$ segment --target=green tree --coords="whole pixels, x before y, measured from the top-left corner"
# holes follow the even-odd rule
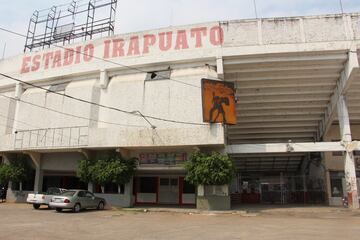
[[[108,151],[97,155],[99,156],[94,160],[84,160],[80,161],[79,167],[77,172],[77,176],[84,182],[91,182],[99,184],[103,187],[106,183],[110,183],[123,184],[128,183],[133,175],[136,169],[136,158],[125,158],[121,156],[121,155],[114,151]]]
[[[10,165],[4,164],[0,164],[0,186],[2,185],[6,185],[10,180],[10,173],[11,169]]]
[[[116,155],[109,164],[108,167],[107,171],[110,172],[111,176],[111,182],[118,184],[125,184],[129,182],[131,178],[134,174],[136,169],[136,158],[124,158],[120,155]]]
[[[213,152],[209,154],[196,151],[191,155],[189,159],[185,164],[185,169],[188,171],[185,180],[195,185],[218,185],[229,184],[232,180],[236,173],[236,169],[234,164],[231,158],[227,155],[223,155],[217,152]]]
[[[20,191],[22,187],[22,182],[28,179],[30,174],[29,167],[27,163],[26,159],[23,155],[14,159],[11,159],[9,164],[4,164],[0,165],[0,184],[5,184],[11,181],[14,183],[19,183],[20,185]]]
[[[28,169],[24,161],[20,160],[12,160],[14,161],[10,161],[10,168],[9,175],[10,173],[9,180],[15,183],[20,183],[25,180],[26,180],[28,176],[27,173],[28,173],[27,169]]]
[[[82,182],[86,183],[92,182],[92,169],[91,169],[94,164],[94,161],[89,159],[82,159],[81,161],[80,159],[79,165],[77,171],[77,175]]]
[[[112,163],[106,159],[100,159],[96,161],[94,165],[90,167],[91,175],[92,182],[99,184],[102,186],[103,186],[107,183],[113,182],[112,181],[112,176],[110,171],[108,171],[109,167],[109,163],[110,164]]]

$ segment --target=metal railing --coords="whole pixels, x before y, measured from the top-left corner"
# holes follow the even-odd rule
[[[42,129],[22,130],[15,132],[14,149],[33,149],[56,148],[64,148],[86,146],[88,145],[89,126],[75,126],[73,127],[50,128]]]

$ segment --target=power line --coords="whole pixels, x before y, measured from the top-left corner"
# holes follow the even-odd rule
[[[116,62],[106,59],[89,54],[85,53],[86,52],[77,51],[76,49],[72,49],[73,52],[76,53],[80,54],[84,56],[89,57],[103,61],[109,63],[116,65],[132,70],[143,73],[149,73],[139,68],[130,66]],[[156,73],[156,75],[165,79],[189,86],[195,87],[196,88],[200,88],[199,86],[189,83],[184,82],[179,80],[174,79],[170,77],[162,75],[158,73]],[[0,27],[0,30],[22,37],[26,38],[27,36],[23,34],[16,32]],[[61,46],[54,44],[53,46],[58,48],[65,49],[66,51],[67,48],[63,46]]]
[[[57,92],[37,85],[30,83],[24,81],[19,79],[0,72],[0,75],[4,77],[33,87],[41,89],[45,91],[50,92],[54,94],[72,99],[81,102],[93,105],[111,110],[136,116],[144,118],[151,126],[152,128],[156,127],[153,125],[147,120],[145,118],[162,121],[167,122],[183,124],[194,125],[207,125],[207,124],[191,122],[174,120],[157,117],[152,116],[143,114],[139,111],[130,111],[97,103],[86,100],[62,93]]]
[[[91,118],[87,118],[82,116],[75,115],[68,113],[62,112],[54,109],[39,105],[29,102],[19,99],[12,97],[7,96],[2,94],[0,94],[1,97],[7,98],[13,100],[22,102],[26,104],[40,108],[57,113],[68,116],[81,119],[88,120],[96,122],[104,123],[114,125],[125,127],[132,127],[145,128],[145,126],[138,125],[124,124],[117,123],[100,120],[95,119]]]
[[[134,115],[142,117],[150,124],[152,128],[156,127],[150,123],[146,118],[162,121],[174,123],[193,125],[206,125],[208,124],[190,122],[184,121],[180,121],[162,118],[143,114],[139,111],[127,111],[112,107],[110,107],[103,105],[95,103],[81,99],[73,97],[69,95],[56,93],[56,92],[45,89],[34,84],[31,84],[26,82],[19,79],[14,78],[1,73],[0,75],[11,79],[17,81],[21,82],[25,84],[30,85],[34,87],[40,88],[44,90],[52,92],[56,94],[61,95],[72,98],[72,99],[76,99],[79,101],[86,102],[90,104],[94,104],[100,107],[102,107]],[[135,67],[133,67],[122,64],[98,57],[74,50],[77,53],[84,55],[84,56],[93,57],[100,60],[118,65],[124,67],[135,70],[140,72],[147,73],[147,72]],[[0,27],[0,31],[1,30],[23,37],[27,37],[25,35]],[[186,83],[181,81],[168,78],[170,80],[187,85],[192,86],[199,88],[201,87],[192,84]],[[59,48],[66,49],[65,47],[54,45],[54,46]],[[166,79],[168,77],[164,76],[161,76],[159,73],[158,76],[160,76]]]
[[[198,125],[208,125],[206,124],[196,123],[181,121],[166,119],[142,114],[140,111],[127,111],[116,108],[106,106],[81,99],[73,97],[69,95],[63,94],[58,93],[36,85],[34,84],[28,83],[19,79],[16,79],[12,77],[2,73],[0,73],[0,75],[13,80],[18,81],[24,84],[43,89],[43,90],[74,99],[91,104],[94,104],[100,107],[108,108],[114,110],[129,114],[140,116],[144,118],[149,118],[151,119],[170,122],[175,123],[187,124]],[[74,52],[79,53],[85,56],[92,57],[111,63],[119,65],[127,68],[145,73],[148,73],[138,68],[132,67],[115,62],[88,54],[74,50]],[[25,35],[0,27],[0,31],[1,30],[23,37],[27,37]],[[197,87],[197,88],[201,88],[198,86],[194,85],[182,82],[182,81],[172,79],[168,79],[174,81],[184,84]],[[65,47],[54,45],[56,47],[66,49]],[[146,119],[145,120],[154,128],[154,126]],[[162,75],[158,74],[156,75],[160,76]],[[161,77],[168,78],[164,76],[163,76]]]

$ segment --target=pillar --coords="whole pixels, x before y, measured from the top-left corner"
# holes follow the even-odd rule
[[[33,162],[35,167],[35,175],[34,188],[34,192],[37,193],[42,192],[43,182],[43,171],[41,168],[41,154],[39,153],[31,152],[27,152],[24,154],[28,154]]]
[[[16,102],[14,118],[13,130],[14,132],[18,130],[18,120],[17,122],[19,115],[20,103],[19,101],[21,98],[22,93],[23,95],[24,90],[23,85],[20,83],[16,83],[15,93],[15,97],[17,101]]]
[[[347,151],[345,152],[344,167],[345,172],[346,190],[349,204],[349,208],[357,209],[359,208],[358,195],[355,165],[353,151]],[[341,95],[337,103],[337,109],[339,122],[340,132],[341,139],[345,146],[345,149],[352,141],[352,139],[350,127],[350,123],[347,105],[346,103],[345,96]]]

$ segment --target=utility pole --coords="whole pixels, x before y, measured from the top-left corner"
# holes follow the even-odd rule
[[[256,0],[253,0],[254,10],[256,19],[258,19],[258,15],[257,11]]]
[[[341,14],[345,14],[344,13],[343,7],[342,0],[339,0],[340,7],[341,11]]]

